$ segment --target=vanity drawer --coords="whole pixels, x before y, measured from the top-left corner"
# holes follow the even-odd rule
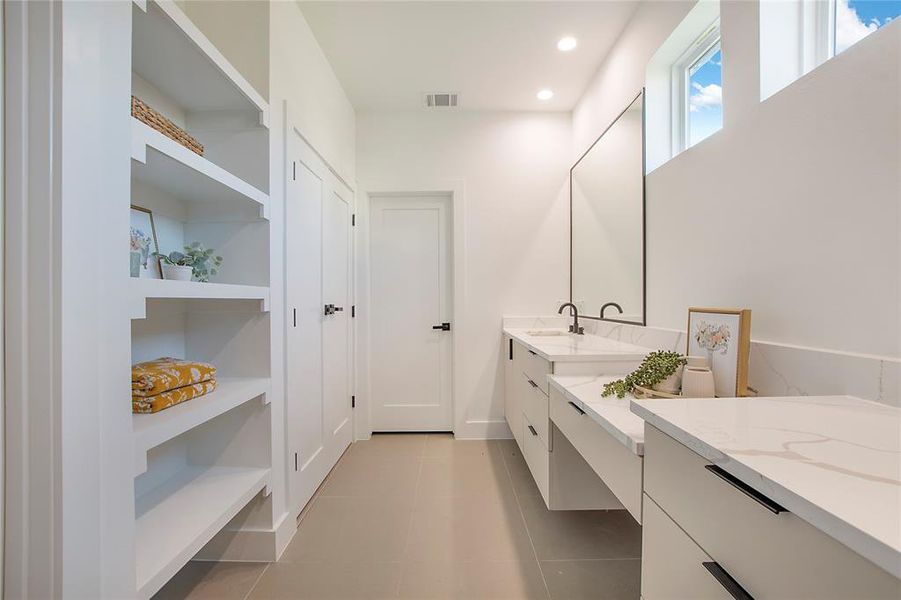
[[[522,420],[522,445],[523,457],[546,504],[550,507],[549,492],[549,468],[550,454],[537,433],[537,428],[532,426],[525,414]]]
[[[640,525],[641,521],[642,483],[642,459],[618,441],[573,403],[569,402],[557,388],[551,386],[549,399],[550,409],[550,418],[560,431],[636,520]]]
[[[549,433],[549,415],[548,398],[546,394],[538,384],[524,375],[522,377],[524,383],[523,406],[523,410],[524,414],[536,431],[539,438],[547,450],[552,449]]]
[[[549,387],[547,376],[552,373],[552,363],[530,350],[523,348],[524,352],[523,371],[528,379],[532,380],[547,396]]]
[[[724,589],[702,564],[713,560],[649,498],[644,496],[644,520],[642,532],[641,596],[645,600],[671,599],[678,598],[703,600],[710,599],[730,600],[732,596]]]
[[[644,468],[644,491],[709,555],[718,563],[754,598],[809,598],[825,599],[868,598],[901,598],[901,582],[886,572],[790,512],[775,513],[707,468],[710,462],[650,425],[646,425]]]

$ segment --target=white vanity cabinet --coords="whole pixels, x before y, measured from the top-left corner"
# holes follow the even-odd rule
[[[547,506],[551,509],[565,510],[616,509],[624,508],[616,496],[595,473],[579,452],[551,423],[548,376],[560,368],[558,364],[547,359],[508,335],[505,340],[506,355],[505,374],[505,418]],[[598,368],[587,367],[585,363],[571,362],[564,368],[574,372]]]
[[[688,589],[692,598],[729,598],[730,594],[736,598],[802,598],[835,599],[862,598],[901,598],[901,581],[752,487],[648,423],[645,431],[644,482],[645,496],[642,568],[642,597],[646,600],[679,597]]]

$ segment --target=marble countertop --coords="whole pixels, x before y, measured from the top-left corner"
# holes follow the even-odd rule
[[[642,359],[653,350],[647,348],[603,337],[588,334],[582,335],[569,334],[557,336],[541,336],[529,335],[530,329],[505,327],[502,332],[512,337],[539,355],[548,360],[554,362],[607,361]],[[567,329],[540,328],[544,330],[552,329],[565,332]]]
[[[897,577],[901,578],[901,409],[846,396],[710,399],[633,400],[630,407],[635,414],[785,507],[796,515]]]
[[[621,399],[614,396],[602,397],[601,392],[605,384],[617,380],[620,376],[570,376],[552,375],[548,377],[550,384],[561,392],[567,400],[574,403],[602,428],[636,455],[642,456],[644,452],[644,420],[630,411],[630,401],[635,397],[628,395]]]

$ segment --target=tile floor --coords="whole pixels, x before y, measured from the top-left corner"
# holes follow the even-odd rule
[[[640,528],[625,511],[547,511],[514,441],[457,441],[449,434],[382,434],[352,445],[327,479],[302,518],[297,533],[279,562],[270,564],[222,563],[190,563],[157,595],[155,599],[355,599],[359,598],[564,599],[634,599],[639,597],[640,564]]]

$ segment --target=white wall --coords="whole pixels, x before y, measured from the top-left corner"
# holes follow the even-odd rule
[[[648,324],[684,330],[688,305],[747,306],[753,311],[752,334],[753,339],[892,357],[899,357],[899,274],[901,270],[899,165],[901,161],[899,94],[901,63],[901,25],[895,23],[874,34],[762,103],[759,99],[758,3],[727,0],[720,6],[723,41],[724,129],[647,175]],[[573,114],[576,157],[641,88],[646,62],[681,19],[690,4],[656,3],[641,6]]]
[[[270,101],[274,113],[281,111],[281,102],[287,99],[294,119],[308,141],[333,169],[352,187],[355,175],[355,112],[296,2],[277,1],[271,3],[271,28],[271,78]],[[273,134],[282,135],[281,125],[272,124]],[[273,161],[279,160],[279,155],[273,154]]]
[[[465,359],[457,365],[457,435],[462,437],[509,436],[503,417],[503,375],[501,357],[500,326],[502,314],[546,314],[568,298],[568,195],[565,184],[569,166],[570,120],[569,113],[427,112],[382,113],[376,112],[357,115],[358,216],[366,211],[364,204],[367,190],[403,191],[427,189],[434,184],[457,182],[463,190],[465,250],[455,258],[465,271],[463,307],[456,307],[455,335],[465,350]],[[365,237],[358,239],[360,255],[365,254]],[[360,306],[366,293],[360,289],[357,298]],[[365,255],[358,267],[365,270]]]
[[[207,0],[176,0],[185,13],[203,32],[233,66],[243,75],[259,94],[268,100],[269,86],[269,22],[270,2],[255,0],[230,0],[226,2],[219,2]]]

